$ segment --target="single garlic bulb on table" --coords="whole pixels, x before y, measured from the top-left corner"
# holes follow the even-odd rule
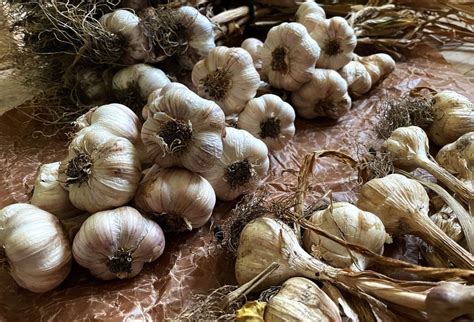
[[[245,108],[239,115],[237,126],[247,131],[257,138],[262,140],[267,146],[269,150],[276,150],[281,149],[293,138],[295,131],[294,121],[295,119],[295,113],[291,105],[285,102],[278,96],[271,94],[266,94],[257,98],[251,99],[247,104]]]
[[[65,189],[69,191],[69,197],[72,203],[76,208],[90,212],[95,212],[124,205],[133,198],[139,182],[141,173],[139,157],[134,146],[129,140],[115,136],[101,128],[97,128],[93,125],[78,132],[68,148],[68,156],[61,162],[58,172],[59,180]]]
[[[311,79],[298,90],[292,93],[292,101],[297,113],[304,118],[309,119],[317,117],[328,117],[333,119],[337,119],[345,114],[350,110],[352,101],[347,91],[347,83],[336,71],[325,69],[316,69],[313,73]]]
[[[148,104],[152,116],[148,117],[143,126],[141,136],[147,150],[154,162],[163,167],[181,166],[198,173],[208,169],[222,156],[222,137],[224,129],[225,116],[219,106],[213,102],[200,97],[188,89],[178,86],[171,85],[162,89],[164,94],[154,101]]]
[[[250,55],[252,57],[253,63],[254,66],[257,71],[260,71],[262,67],[261,48],[263,46],[263,42],[258,39],[254,38],[246,38],[241,44],[241,48],[245,49]]]
[[[185,169],[171,168],[158,168],[156,165],[149,169],[144,179],[141,183],[134,200],[134,203],[138,209],[148,214],[156,215],[163,224],[164,229],[170,231],[175,231],[190,230],[201,227],[208,221],[212,214],[216,201],[216,196],[212,186],[207,180],[197,174]]]
[[[290,91],[295,91],[305,83],[309,81],[314,70],[314,66],[320,55],[320,50],[318,45],[309,35],[304,26],[298,23],[283,23],[279,25],[271,28],[261,49],[262,67],[262,73],[273,87],[280,88]]]
[[[215,101],[222,109],[226,115],[241,112],[247,102],[254,97],[260,83],[260,78],[258,73],[253,64],[252,58],[248,52],[241,48],[230,48],[223,46],[219,46],[210,51],[208,56],[194,65],[192,73],[192,81],[200,96]]]
[[[253,191],[258,187],[261,178],[265,176],[269,167],[268,150],[265,144],[244,130],[226,127],[226,135],[223,140],[223,152],[221,158],[211,167],[206,170],[201,174],[209,181],[214,189],[217,197],[222,200],[232,200],[245,193]]]
[[[19,286],[38,293],[45,292],[53,289],[64,281],[70,270],[72,259],[69,241],[57,217],[33,205],[18,203],[6,207],[0,210],[0,267],[6,265],[8,272]]]
[[[339,73],[344,79],[348,85],[348,90],[351,95],[357,96],[361,96],[369,92],[372,86],[372,80],[370,75],[367,70],[362,63],[355,61],[351,61],[340,69]]]
[[[374,54],[369,56],[365,56],[365,57],[354,54],[354,60],[362,64],[365,68],[370,76],[372,85],[375,84],[385,76],[391,73],[395,68],[395,62],[392,57],[386,54],[382,53],[377,53],[379,54]]]
[[[309,34],[318,44],[321,49],[321,53],[315,67],[338,70],[350,62],[353,58],[353,53],[357,43],[357,39],[353,29],[343,17],[335,17],[328,19],[314,20],[314,26]]]
[[[316,20],[317,21],[326,19],[326,15],[324,10],[315,2],[304,2],[299,5],[298,9],[295,15],[295,21],[305,26],[308,32],[310,32],[314,29]]]
[[[74,258],[78,264],[88,269],[94,277],[104,280],[110,280],[116,278],[122,279],[135,277],[142,269],[144,264],[155,260],[163,253],[165,246],[165,240],[163,232],[159,225],[151,220],[144,217],[134,208],[125,206],[115,209],[98,212],[89,217],[83,224],[74,239],[72,251]]]
[[[384,244],[389,239],[382,221],[375,215],[369,212],[364,211],[351,204],[344,202],[336,202],[324,210],[315,212],[309,219],[313,225],[326,232],[342,239],[350,243],[363,246],[378,254],[383,254]],[[304,231],[303,240],[304,248],[308,252],[319,257],[332,266],[343,268],[350,268],[354,271],[363,271],[370,264],[370,260],[364,256],[356,252],[352,252],[345,247],[320,235],[316,232],[308,229]]]

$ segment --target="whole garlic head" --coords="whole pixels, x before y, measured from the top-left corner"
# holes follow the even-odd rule
[[[125,206],[115,209],[98,212],[89,217],[83,224],[74,239],[72,251],[74,258],[78,264],[88,269],[94,277],[104,280],[110,280],[116,278],[122,279],[134,277],[142,270],[144,263],[151,262],[157,259],[164,252],[165,240],[163,232],[159,225],[151,220],[144,217],[134,208]]]
[[[265,144],[244,130],[226,127],[226,135],[223,140],[223,152],[221,157],[215,165],[204,171],[202,175],[210,182],[214,189],[217,197],[222,200],[233,200],[242,194],[250,192],[256,189],[260,182],[260,179],[266,175],[269,167],[268,150]]]
[[[347,91],[348,87],[346,81],[335,70],[321,69],[316,69],[313,73],[311,79],[298,90],[292,93],[292,101],[297,113],[304,118],[309,119],[322,116],[328,117],[333,119],[337,119],[345,114],[350,110],[352,101]]]
[[[257,71],[260,71],[262,67],[261,50],[262,45],[263,47],[263,42],[258,39],[254,38],[246,38],[241,44],[241,48],[245,49],[250,55],[252,58],[254,66]]]
[[[198,92],[203,97],[215,101],[222,109],[226,115],[236,113],[240,113],[248,101],[255,96],[257,90],[260,82],[260,77],[253,64],[252,58],[248,52],[241,48],[230,48],[223,46],[219,46],[210,51],[208,56],[194,65],[192,73],[192,81]]]
[[[278,96],[271,94],[264,95],[253,99],[248,102],[244,110],[240,113],[237,124],[239,128],[244,129],[257,138],[262,140],[267,146],[269,150],[276,150],[281,149],[291,140],[294,135],[295,131],[294,121],[296,116],[292,106],[285,102]]]
[[[385,231],[385,228],[381,220],[375,215],[369,212],[364,211],[351,204],[344,202],[337,202],[324,210],[315,212],[309,219],[312,223],[320,229],[353,244],[363,246],[378,254],[383,254],[384,244],[389,238]],[[354,271],[363,271],[370,264],[370,260],[364,256],[355,252],[351,252],[345,247],[324,237],[320,236],[317,232],[309,230],[305,230],[303,237],[303,241],[305,250],[322,259],[332,266],[343,268],[350,268]]]
[[[370,90],[372,86],[372,82],[371,77],[367,70],[362,63],[355,61],[351,61],[339,70],[339,74],[344,78],[348,85],[348,89],[349,93],[355,96],[361,96],[365,94]]]
[[[314,70],[314,66],[320,55],[320,50],[318,45],[309,35],[304,26],[298,23],[283,23],[270,29],[261,51],[262,65],[262,74],[265,75],[271,85],[277,88],[281,88],[290,91],[295,91],[305,83],[309,81]]]
[[[150,169],[141,183],[134,200],[136,207],[145,213],[157,215],[162,220],[164,229],[171,231],[191,230],[202,226],[208,221],[212,214],[216,201],[216,196],[212,186],[207,180],[197,174],[185,169],[172,168],[162,169],[155,166]]]
[[[319,59],[316,64],[316,67],[338,70],[350,62],[353,58],[353,53],[357,43],[357,39],[353,29],[343,17],[334,17],[329,19],[314,21],[314,26],[311,31],[310,35],[318,44],[321,49],[321,53]]]
[[[436,160],[440,165],[451,173],[465,180],[474,180],[474,132],[470,132],[461,136],[454,142],[446,145],[440,150],[436,156]]]
[[[298,8],[295,15],[295,21],[305,26],[308,32],[310,32],[314,29],[316,21],[326,19],[326,15],[324,10],[315,2],[303,2]]]
[[[6,207],[0,210],[0,266],[5,263],[9,273],[18,285],[31,291],[39,293],[51,290],[63,282],[70,270],[72,259],[69,241],[57,217],[33,205],[18,203]]]

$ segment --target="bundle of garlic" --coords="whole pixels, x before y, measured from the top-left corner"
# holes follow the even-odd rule
[[[298,90],[292,93],[291,98],[297,113],[304,118],[310,119],[323,116],[328,117],[333,119],[337,119],[345,114],[350,110],[352,101],[347,91],[348,87],[346,82],[336,71],[327,69],[315,69],[310,80],[306,83]]]
[[[345,202],[336,202],[324,210],[315,212],[308,220],[320,229],[337,237],[341,238],[350,243],[363,246],[378,254],[383,254],[384,244],[389,239],[382,222],[377,216],[369,212],[363,211],[355,206]],[[303,242],[305,250],[314,256],[323,260],[334,267],[349,268],[354,271],[363,271],[370,264],[370,260],[362,255],[357,253],[352,253],[343,246],[322,236],[315,232],[310,230],[305,230],[303,237]]]
[[[176,231],[191,230],[203,226],[210,218],[216,202],[216,196],[212,186],[208,181],[199,175],[191,172],[185,169],[171,168],[164,169],[153,166],[146,174],[140,185],[134,200],[134,203],[137,208],[145,213],[157,216],[163,225],[163,228],[168,231]]]
[[[326,19],[326,15],[324,10],[315,2],[302,2],[299,6],[295,14],[295,21],[302,24],[306,28],[308,32],[314,31],[313,30],[317,21]]]
[[[444,168],[452,174],[465,181],[474,181],[474,132],[470,132],[461,136],[454,142],[446,145],[440,150],[436,156],[436,161]]]
[[[348,90],[350,94],[356,96],[360,96],[366,94],[371,89],[372,85],[372,79],[369,73],[363,64],[357,61],[351,61],[340,69],[339,72],[346,82],[348,86]]]
[[[242,48],[248,52],[252,58],[255,69],[260,73],[262,67],[261,48],[263,45],[263,41],[262,43],[259,39],[253,38],[247,38],[242,42],[240,47]]]
[[[260,140],[253,137],[248,131],[227,127],[225,130],[226,134],[223,140],[223,153],[219,160],[212,166],[205,170],[202,174],[211,184],[215,191],[217,197],[222,200],[233,200],[242,194],[254,191],[258,186],[261,180],[266,174],[269,167],[268,150],[265,144]]]
[[[8,272],[18,285],[33,292],[45,292],[51,290],[63,282],[69,273],[72,259],[69,241],[58,219],[51,214],[33,205],[19,203],[8,206],[0,210],[0,267],[4,264]]]
[[[69,191],[69,199],[76,208],[90,212],[94,212],[124,205],[133,198],[139,182],[141,173],[139,157],[133,144],[127,139],[118,137],[99,127],[91,126],[78,132],[68,148],[68,156],[61,162],[58,172],[59,181],[65,189]]]
[[[276,150],[281,149],[291,140],[294,135],[295,131],[294,121],[296,116],[292,106],[285,102],[278,96],[271,94],[266,94],[256,98],[251,99],[247,104],[244,109],[239,115],[237,124],[238,128],[246,130],[251,134],[265,143],[269,150]]]
[[[116,209],[97,212],[88,218],[75,236],[72,249],[74,258],[80,265],[88,269],[97,278],[104,280],[131,278],[135,276],[142,270],[144,263],[151,262],[157,259],[164,252],[165,240],[163,232],[159,225],[143,216],[133,208],[124,206]]]
[[[379,54],[375,54],[368,56],[364,57],[360,56],[354,54],[354,61],[361,63],[366,69],[370,76],[372,85],[375,84],[385,76],[391,73],[395,68],[395,62],[392,57],[386,54],[382,53],[377,53]]]

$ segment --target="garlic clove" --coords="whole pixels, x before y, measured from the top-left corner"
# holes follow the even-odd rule
[[[319,20],[323,20],[327,18],[324,10],[315,2],[302,2],[299,6],[296,12],[295,17],[295,21],[305,26],[308,32],[311,32],[315,26],[315,22]]]
[[[246,38],[241,44],[241,48],[245,49],[250,55],[252,58],[254,66],[257,71],[260,71],[262,67],[261,48],[263,46],[263,42],[258,39],[254,38]]]
[[[360,96],[365,94],[370,90],[372,86],[372,82],[371,77],[366,68],[359,62],[355,61],[351,61],[339,70],[340,75],[344,78],[348,85],[348,90],[350,94],[356,96]]]
[[[375,84],[385,76],[391,73],[395,68],[395,62],[392,57],[386,54],[382,53],[377,53],[379,54],[375,54],[368,56],[362,57],[354,54],[354,60],[360,63],[365,67],[371,78],[372,84]]]

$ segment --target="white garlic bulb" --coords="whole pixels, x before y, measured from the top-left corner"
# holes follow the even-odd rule
[[[372,85],[372,80],[370,75],[367,70],[362,63],[355,61],[351,61],[339,70],[340,75],[344,78],[348,85],[348,89],[349,93],[355,96],[360,96],[366,94],[371,89]]]
[[[309,35],[304,26],[298,23],[283,23],[270,29],[261,51],[262,65],[262,74],[264,74],[272,86],[290,91],[295,91],[305,83],[309,81],[314,70],[314,66],[320,54],[320,50],[317,44]]]
[[[315,212],[309,219],[313,225],[326,232],[342,239],[350,243],[363,246],[378,254],[383,254],[384,244],[389,238],[385,231],[382,221],[375,215],[369,212],[364,211],[351,204],[344,202],[336,202],[329,207],[323,210]],[[364,271],[370,262],[368,258],[356,252],[351,252],[345,247],[320,235],[316,232],[311,230],[305,230],[303,238],[304,246],[305,250],[322,259],[332,266],[343,268],[350,268],[354,271]]]
[[[35,183],[32,197],[30,203],[62,219],[71,217],[81,212],[72,205],[69,199],[69,192],[62,187],[58,180],[58,170],[61,162],[53,162],[55,163],[44,164],[39,168]]]
[[[59,181],[69,192],[69,197],[72,203],[76,208],[90,212],[94,212],[124,205],[133,198],[140,179],[140,162],[135,148],[129,140],[115,136],[102,129],[91,126],[79,131],[68,148],[68,155],[59,168]]]
[[[171,82],[162,88],[152,91],[148,97],[147,104],[143,107],[142,112],[142,116],[145,121],[151,114],[151,117],[154,113],[159,112],[158,104],[159,102],[159,98],[165,94],[167,92],[172,90],[181,88],[182,89],[188,89],[186,86],[180,83],[176,82]]]
[[[236,113],[240,113],[248,101],[255,96],[260,82],[260,77],[253,64],[252,58],[248,52],[241,48],[231,48],[220,46],[210,51],[208,56],[194,65],[192,73],[192,81],[198,92],[203,97],[215,101],[222,109],[226,115]]]
[[[474,132],[470,132],[461,136],[454,142],[446,145],[440,150],[436,156],[436,160],[440,165],[451,173],[465,180],[474,180]]]
[[[33,292],[45,292],[53,289],[64,281],[70,270],[72,259],[69,241],[57,217],[33,205],[19,203],[8,206],[0,210],[0,264],[6,264],[9,273],[18,285]]]
[[[74,239],[72,251],[74,258],[78,264],[88,269],[94,277],[104,280],[110,280],[116,278],[122,279],[134,277],[142,270],[144,263],[151,262],[157,259],[163,253],[165,246],[165,240],[163,232],[159,225],[141,215],[138,211],[131,207],[124,206],[116,209],[98,212],[89,217],[83,224]]]
[[[163,167],[181,166],[198,173],[207,169],[215,163],[222,155],[222,136],[224,128],[225,116],[221,109],[213,102],[202,98],[186,88],[171,85],[162,90],[163,95],[148,105],[153,116],[148,117],[143,126],[141,136],[149,154],[157,164]]]
[[[250,192],[255,190],[259,184],[260,180],[265,176],[269,168],[268,149],[264,143],[244,130],[227,127],[225,136],[223,140],[223,152],[221,157],[215,165],[207,169],[203,172],[203,176],[210,182],[214,189],[218,198],[222,200],[233,200],[242,194]]]
[[[395,68],[395,62],[392,57],[383,53],[379,53],[364,57],[354,54],[354,60],[360,63],[365,67],[371,78],[372,85],[376,83],[380,80],[385,76],[391,73]]]
[[[294,135],[295,131],[294,121],[296,116],[292,106],[285,102],[278,96],[271,94],[265,94],[248,102],[245,108],[240,114],[237,122],[238,127],[247,131],[257,138],[261,139],[267,146],[271,150],[276,150],[281,149],[291,140]]]
[[[171,168],[158,168],[156,165],[150,169],[141,183],[134,200],[136,207],[145,213],[154,214],[159,217],[165,230],[174,231],[190,230],[201,227],[208,221],[212,214],[216,201],[216,195],[210,183],[205,179],[197,174],[185,169]]]
[[[297,113],[304,118],[309,119],[321,116],[325,116],[333,119],[337,119],[347,113],[351,107],[351,99],[347,92],[347,83],[336,71],[325,69],[316,69],[312,75],[312,79],[298,90],[292,93],[292,101]]]
[[[311,32],[315,26],[315,22],[319,20],[323,20],[327,18],[324,10],[315,2],[303,2],[298,8],[295,15],[295,21],[305,26],[308,32]]]
[[[258,39],[254,38],[246,38],[241,44],[241,48],[245,49],[250,55],[252,58],[254,66],[258,72],[259,71],[260,71],[262,67],[261,50],[262,45],[263,47],[263,42]]]
[[[332,69],[338,70],[350,62],[353,58],[353,53],[357,43],[357,39],[353,29],[343,17],[334,17],[329,19],[314,21],[314,26],[311,31],[310,35],[318,44],[321,49],[320,57],[316,64],[316,67]]]

